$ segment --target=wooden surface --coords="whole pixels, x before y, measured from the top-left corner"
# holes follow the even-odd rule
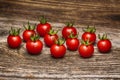
[[[72,79],[85,80],[119,80],[120,78],[120,0],[66,0],[0,0],[0,80],[15,80],[28,79],[32,80],[55,79],[53,80],[60,79],[58,80],[65,79],[69,80],[67,79],[74,80]],[[89,24],[90,25],[96,25],[97,30],[96,34],[100,33],[101,34],[105,32],[109,35],[108,36],[112,42],[113,46],[111,52],[107,54],[102,54],[98,52],[96,45],[94,46],[95,48],[94,56],[93,57],[88,59],[84,59],[79,56],[78,51],[70,52],[72,51],[67,50],[65,57],[61,59],[55,59],[50,56],[50,51],[48,50],[50,49],[45,46],[44,47],[41,54],[36,56],[32,56],[27,54],[25,47],[25,43],[22,43],[22,46],[18,49],[12,49],[8,48],[6,41],[7,36],[11,26],[14,27],[18,27],[22,28],[22,32],[25,29],[21,26],[24,24],[27,24],[28,20],[29,20],[31,24],[39,24],[38,17],[42,15],[44,15],[52,25],[54,29],[58,29],[62,30],[62,28],[65,24],[63,23],[68,22],[75,22],[75,28],[76,26],[79,33],[79,39],[83,32],[82,33],[82,28]],[[41,40],[43,41],[42,37]]]

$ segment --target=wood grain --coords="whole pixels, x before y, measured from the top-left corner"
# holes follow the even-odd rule
[[[22,80],[20,79],[27,80],[25,79],[32,80],[41,80],[45,79],[45,80],[49,79],[58,80],[64,79],[69,80],[81,80],[119,80],[120,78],[120,25],[120,0],[72,0],[74,1],[68,0],[16,0],[0,0],[0,80]],[[44,45],[44,47],[41,54],[36,56],[29,55],[26,51],[25,47],[25,43],[22,43],[21,47],[18,49],[11,49],[8,47],[6,42],[7,36],[11,26],[16,28],[20,27],[22,29],[21,32],[25,29],[22,28],[23,24],[27,24],[28,20],[29,20],[31,24],[39,24],[38,17],[44,15],[52,25],[54,29],[57,29],[62,30],[62,27],[65,26],[65,23],[70,21],[71,22],[75,22],[75,25],[74,25],[79,33],[79,39],[80,39],[83,32],[82,28],[87,26],[85,25],[96,25],[96,30],[97,28],[96,34],[101,34],[105,32],[107,33],[109,38],[112,42],[112,49],[110,53],[104,54],[99,53],[97,49],[96,44],[94,45],[95,49],[94,55],[93,57],[88,59],[84,59],[79,56],[78,51],[70,52],[72,51],[67,50],[65,57],[61,59],[55,59],[50,56],[50,53],[49,48]],[[59,32],[59,35],[61,35],[61,32]],[[43,38],[39,39],[43,41]],[[21,35],[22,37],[22,32]]]

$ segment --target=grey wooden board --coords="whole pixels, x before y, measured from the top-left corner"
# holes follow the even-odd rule
[[[66,1],[50,0],[52,1],[46,0],[35,1],[29,0],[20,0],[16,1],[10,0],[0,0],[0,79],[3,80],[14,80],[29,79],[33,80],[48,79],[69,79],[74,80],[72,79],[91,80],[98,80],[96,79],[105,80],[119,80],[120,78],[120,26],[119,28],[120,22],[120,4],[119,6],[120,1],[118,0],[101,0],[103,1],[95,0],[83,0],[85,1],[79,0],[80,1],[75,0],[71,1],[67,0]],[[101,34],[106,32],[107,33],[109,38],[112,42],[113,47],[111,52],[107,54],[102,54],[98,52],[96,45],[94,46],[95,48],[94,56],[93,57],[88,59],[84,59],[79,56],[78,51],[74,51],[74,52],[67,50],[65,57],[61,59],[55,59],[50,56],[50,53],[49,48],[44,45],[44,47],[41,54],[36,56],[32,56],[27,53],[25,47],[25,43],[22,43],[21,47],[18,49],[12,49],[8,48],[6,41],[8,35],[8,31],[9,31],[11,26],[18,28],[18,27],[22,28],[22,29],[21,33],[24,29],[22,24],[27,24],[28,20],[29,20],[31,24],[39,24],[38,17],[44,14],[46,18],[48,18],[49,22],[52,24],[53,28],[57,30],[57,29],[62,30],[63,26],[65,26],[64,22],[70,21],[74,21],[76,25],[74,25],[79,33],[79,39],[81,38],[82,32],[83,34],[82,28],[87,26],[88,24],[91,25],[96,25],[96,30],[97,28],[96,34]],[[60,37],[61,33],[59,30],[59,35]],[[43,41],[43,38],[39,39]],[[22,37],[22,32],[21,35]]]

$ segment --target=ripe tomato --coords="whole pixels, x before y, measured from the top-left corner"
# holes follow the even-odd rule
[[[103,53],[106,53],[110,51],[111,49],[112,44],[110,40],[108,39],[107,38],[107,34],[103,34],[103,36],[101,38],[99,34],[99,39],[100,39],[97,44],[98,50]]]
[[[79,44],[79,40],[77,39],[77,35],[74,36],[71,32],[70,36],[66,41],[67,48],[72,51],[74,51],[78,49]]]
[[[90,27],[88,26],[84,31],[83,35],[82,33],[82,38],[85,42],[86,41],[89,39],[90,42],[95,43],[96,39],[96,36],[95,31],[96,31],[95,27]]]
[[[45,44],[49,47],[51,47],[54,43],[55,45],[55,42],[58,38],[57,32],[59,31],[55,31],[51,29],[48,34],[45,35],[44,40]]]
[[[23,33],[23,39],[26,43],[29,39],[30,41],[30,37],[35,34],[35,30],[34,32],[35,26],[30,26],[29,22],[28,21],[28,26],[26,26],[28,27],[24,26],[25,30]]]
[[[36,30],[38,34],[42,37],[43,37],[50,31],[51,27],[52,26],[48,23],[47,22],[45,18],[43,16],[42,19],[41,19],[39,24],[37,26]]]
[[[60,58],[64,57],[64,56],[66,52],[66,47],[63,45],[65,41],[66,40],[58,39],[56,44],[53,44],[50,49],[51,55],[55,58]]]
[[[11,30],[9,36],[7,38],[7,42],[9,46],[9,47],[13,48],[17,48],[20,47],[22,40],[20,36],[19,37],[20,29],[16,30],[11,28]]]
[[[88,58],[92,56],[94,52],[94,48],[92,44],[91,44],[87,41],[85,41],[79,46],[78,51],[81,57],[86,58]]]
[[[43,43],[40,41],[38,36],[36,35],[35,35],[31,37],[31,40],[27,41],[26,46],[26,48],[29,54],[36,55],[40,54],[40,52],[41,52],[43,47]]]
[[[62,35],[66,40],[69,36],[71,32],[72,33],[75,35],[77,34],[77,31],[75,27],[74,28],[72,23],[68,23],[62,30]]]

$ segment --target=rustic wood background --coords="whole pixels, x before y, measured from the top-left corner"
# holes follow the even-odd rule
[[[26,79],[30,80],[51,79],[59,79],[59,80],[63,79],[67,79],[74,80],[72,79],[93,80],[120,80],[120,0],[0,0],[0,80],[17,80]],[[31,24],[39,24],[38,17],[43,16],[41,15],[45,16],[55,29],[60,29],[60,31],[65,24],[65,22],[74,22],[76,27],[80,34],[79,35],[79,39],[83,32],[80,30],[88,25],[95,25],[97,29],[97,30],[96,34],[100,33],[101,34],[106,32],[112,42],[113,46],[111,52],[107,54],[102,54],[98,52],[96,45],[94,46],[95,48],[94,56],[93,57],[88,59],[84,59],[79,56],[78,51],[70,52],[72,51],[67,50],[67,52],[64,58],[62,59],[53,59],[50,55],[50,53],[49,48],[45,47],[45,45],[40,55],[34,56],[28,55],[25,48],[25,43],[22,43],[22,46],[18,49],[12,49],[8,48],[6,41],[6,37],[8,36],[8,30],[9,32],[11,26],[14,27],[18,27],[22,28],[22,32],[24,30],[22,26],[27,23],[29,20]],[[43,41],[42,37],[41,40]]]

